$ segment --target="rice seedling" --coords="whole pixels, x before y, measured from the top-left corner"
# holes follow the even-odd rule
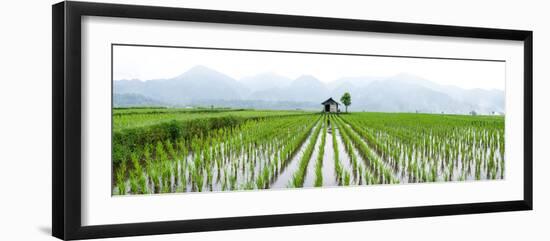
[[[299,163],[298,170],[294,173],[292,181],[292,187],[303,187],[304,180],[307,168],[313,152],[321,129],[321,126],[317,127],[316,127],[311,137],[311,140],[305,150],[301,158]]]
[[[347,131],[340,131],[341,138],[344,144],[344,146],[346,153],[347,153],[350,160],[351,161],[354,172],[358,172],[357,174],[353,173],[358,177],[355,178],[359,179],[359,185],[361,184],[362,180],[363,173],[369,170],[365,170],[362,165],[359,165],[357,160],[358,158],[355,153],[353,148],[354,148],[352,143],[349,137],[346,132]],[[335,121],[335,125],[340,129],[343,128],[339,126],[343,125],[338,121]]]
[[[114,195],[155,193],[194,192],[263,189],[272,188],[274,182],[281,180],[293,187],[303,187],[306,176],[314,178],[312,185],[319,188],[327,180],[326,173],[334,173],[335,185],[361,185],[493,179],[503,179],[505,174],[504,118],[496,116],[471,116],[392,113],[353,113],[344,115],[322,114],[300,111],[266,111],[215,109],[210,112],[205,110],[159,109],[150,108],[138,109],[117,109],[114,114],[112,191]],[[325,155],[332,156],[333,165],[326,165]],[[332,137],[332,144],[326,145],[326,139]]]
[[[135,194],[139,193],[139,188],[138,177],[136,172],[132,171],[131,173],[130,171],[130,189],[131,193]]]
[[[343,179],[343,185],[345,186],[349,186],[350,184],[350,173],[346,171],[344,171],[343,174],[344,178]]]
[[[323,118],[322,134],[321,139],[321,143],[319,147],[319,150],[315,167],[315,181],[314,186],[317,187],[321,187],[323,182],[322,168],[323,164],[324,153],[326,141],[327,127],[327,120],[325,115]]]
[[[345,124],[341,122],[337,117],[335,120],[340,126],[342,131],[346,133],[344,134],[349,137],[354,146],[358,149],[359,152],[365,160],[369,160],[369,164],[372,169],[381,177],[383,183],[393,183],[397,182],[394,177],[392,172],[389,167],[386,166],[378,155],[363,141],[361,137],[357,134],[349,127]]]
[[[331,123],[331,130],[334,155],[335,170],[337,181],[340,185],[343,183],[343,177],[344,179],[343,171],[344,171],[339,159],[339,148],[337,142],[334,121],[336,121],[336,118],[333,118],[329,117],[329,121],[333,119],[333,123]]]
[[[122,195],[126,194],[126,182],[125,178],[126,172],[126,161],[122,161],[119,165],[119,166],[116,172],[116,185],[118,190],[118,194]]]

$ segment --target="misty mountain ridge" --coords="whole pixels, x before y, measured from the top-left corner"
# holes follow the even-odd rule
[[[321,102],[331,97],[337,100],[346,92],[350,92],[352,99],[352,105],[347,109],[354,111],[408,112],[468,114],[471,110],[483,114],[504,113],[504,91],[493,89],[489,90],[481,89],[463,89],[459,87],[439,84],[420,77],[404,73],[389,77],[378,77],[360,76],[344,77],[325,83],[311,75],[303,75],[295,79],[288,78],[274,73],[262,73],[257,75],[245,77],[237,80],[223,73],[204,66],[196,66],[173,78],[149,80],[115,80],[113,86],[114,100],[114,106],[132,106],[132,100],[136,100],[135,106],[142,106],[146,103],[155,103],[165,106],[205,106],[210,105],[240,108],[275,109],[307,109],[314,110],[321,109]]]

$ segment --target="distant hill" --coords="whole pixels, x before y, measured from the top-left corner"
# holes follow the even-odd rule
[[[278,109],[321,109],[320,103],[331,96],[337,101],[344,92],[350,92],[352,99],[351,111],[413,112],[436,113],[468,113],[473,110],[478,113],[489,114],[493,112],[504,113],[504,92],[499,90],[471,89],[464,89],[454,86],[445,86],[413,75],[401,74],[387,78],[373,77],[344,77],[325,84],[312,75],[301,76],[295,79],[291,79],[272,73],[265,73],[236,80],[215,70],[202,66],[197,66],[174,78],[151,80],[115,80],[114,85],[115,103],[126,106],[141,105],[148,102],[161,103],[173,106],[206,106],[211,105],[232,107]]]
[[[114,86],[114,93],[121,94],[135,93],[173,105],[185,105],[197,100],[207,100],[211,99],[230,100],[241,99],[241,95],[246,92],[246,87],[228,76],[218,72],[202,66],[197,66],[180,75],[170,79],[163,79],[143,81],[137,80],[131,80],[115,81]]]
[[[167,104],[161,102],[144,96],[139,94],[134,93],[122,94],[116,94],[116,92],[113,96],[113,105],[116,107],[126,107],[147,106],[166,106]]]

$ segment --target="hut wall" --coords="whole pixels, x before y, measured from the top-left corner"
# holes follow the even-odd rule
[[[330,104],[330,112],[332,113],[336,113],[337,111],[337,105],[335,104]]]

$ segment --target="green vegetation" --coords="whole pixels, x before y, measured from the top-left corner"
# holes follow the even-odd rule
[[[212,130],[237,126],[248,120],[254,120],[271,117],[281,117],[295,115],[304,115],[308,114],[307,112],[295,111],[259,111],[223,109],[173,109],[165,108],[161,109],[143,108],[126,108],[122,109],[114,109],[113,116],[113,160],[115,164],[119,164],[123,159],[129,159],[131,154],[139,150],[139,147],[149,144],[154,144],[160,141],[164,141],[169,139],[174,141],[180,139],[188,140],[196,136],[203,136]]]
[[[315,166],[315,181],[314,186],[317,187],[321,187],[323,182],[322,168],[323,164],[324,153],[326,141],[327,127],[327,116],[323,116],[323,124],[322,129],[323,127],[323,132],[321,138],[321,145],[320,143],[317,159]]]
[[[385,168],[381,169],[390,180],[393,173],[405,182],[450,181],[472,179],[502,179],[504,167],[504,118],[499,116],[473,116],[418,114],[372,113],[355,113],[351,115],[342,116],[342,121],[350,133],[355,132],[363,142],[359,143],[370,156],[369,160],[373,159],[376,164],[384,164]]]
[[[333,181],[338,185],[362,185],[493,179],[504,179],[504,118],[500,116],[475,116],[390,113],[354,113],[343,115],[328,114],[300,111],[261,111],[238,109],[123,108],[113,110],[113,178],[112,191],[113,195],[244,190],[280,188],[272,185],[280,179],[292,187],[304,187],[304,180],[308,168],[314,168],[314,181],[306,185],[320,187],[324,184],[323,169],[334,170],[335,176]],[[333,158],[327,158],[327,151],[331,151]],[[327,138],[331,138],[332,144],[326,145]],[[316,157],[313,152],[318,145]],[[323,166],[324,162],[331,165]]]
[[[336,118],[331,115],[329,115],[329,121],[332,120],[331,125],[332,140],[334,153],[334,165],[337,181],[341,186],[344,182],[344,177],[346,176],[346,172],[343,168],[341,163],[340,162],[339,154],[340,154],[337,140],[334,121],[336,121],[337,118]]]
[[[293,176],[293,178],[291,182],[293,188],[294,187],[303,187],[304,180],[308,165],[315,147],[321,128],[321,126],[315,128],[314,132],[311,138],[311,140],[307,146],[300,160],[299,164],[298,169]]]
[[[281,116],[303,114],[307,112],[299,111],[274,111],[268,110],[258,111],[242,109],[209,109],[203,108],[189,109],[167,108],[153,109],[155,108],[117,108],[113,110],[113,129],[115,132],[139,127],[151,126],[174,121],[181,122],[185,122],[193,120],[216,119],[229,117],[246,119],[249,118],[256,118],[272,116]]]
[[[350,96],[349,92],[345,92],[341,98],[340,100],[345,106],[345,111],[347,114],[348,110],[348,106],[352,105],[351,104],[351,94]]]

